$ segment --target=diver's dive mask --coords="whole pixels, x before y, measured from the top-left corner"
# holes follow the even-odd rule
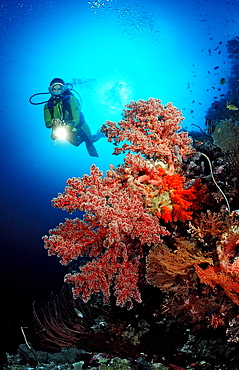
[[[59,82],[52,84],[49,88],[49,93],[50,91],[51,95],[55,96],[59,96],[66,90],[66,86],[63,84]]]

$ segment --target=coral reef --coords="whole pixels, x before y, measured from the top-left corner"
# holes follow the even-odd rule
[[[239,59],[239,37],[237,36],[236,36],[231,39],[227,41],[227,47],[228,57],[232,59]]]
[[[164,225],[157,221],[159,217],[168,222],[174,220],[184,221],[191,219],[192,211],[196,208],[196,191],[200,193],[198,181],[187,189],[184,188],[185,180],[183,176],[173,173],[176,169],[180,171],[180,165],[185,155],[192,152],[191,140],[185,132],[178,132],[179,124],[182,120],[181,113],[171,104],[167,104],[165,108],[157,98],[147,101],[131,102],[124,112],[125,120],[119,121],[118,128],[115,122],[107,122],[101,130],[106,133],[110,142],[113,138],[118,143],[126,139],[131,142],[116,148],[114,153],[129,150],[139,153],[135,155],[128,153],[124,164],[115,170],[111,167],[104,178],[102,173],[96,166],[92,165],[89,175],[84,175],[82,179],[74,178],[68,180],[64,193],[53,199],[52,203],[54,207],[63,209],[71,213],[75,211],[85,211],[84,220],[74,219],[67,219],[56,228],[50,231],[50,235],[43,238],[49,255],[56,254],[61,258],[61,263],[66,265],[72,260],[88,255],[90,260],[80,268],[80,272],[65,275],[65,281],[73,284],[74,298],[81,296],[86,303],[94,292],[102,292],[105,303],[109,301],[112,287],[116,298],[116,304],[132,308],[133,300],[141,303],[141,297],[137,286],[139,278],[139,266],[145,255],[142,247],[156,245],[162,241],[162,236],[171,234]],[[200,195],[206,192],[204,188]]]
[[[218,123],[222,120],[239,120],[239,113],[238,109],[239,105],[239,88],[238,84],[239,72],[239,59],[238,55],[239,45],[239,40],[238,36],[237,36],[227,41],[227,45],[228,58],[231,59],[231,68],[229,76],[225,80],[225,87],[224,91],[221,91],[221,85],[217,86],[218,85],[213,86],[213,90],[214,90],[217,96],[214,97],[214,100],[208,110],[206,116],[206,122],[208,126],[208,133],[211,134],[214,130]],[[227,109],[228,103],[235,105],[235,110]]]
[[[215,145],[219,147],[224,151],[229,151],[233,153],[234,153],[238,152],[239,148],[239,121],[231,118],[227,120],[220,120],[215,129],[212,135],[214,142]]]
[[[156,353],[161,336],[174,335],[178,342],[183,340],[182,327],[190,328],[193,332],[204,330],[221,330],[226,340],[236,342],[238,335],[239,294],[238,269],[239,220],[237,211],[230,213],[230,204],[236,205],[237,193],[235,175],[229,169],[231,142],[236,135],[230,137],[226,147],[218,132],[217,143],[206,135],[198,153],[192,145],[192,140],[185,131],[180,131],[181,113],[170,103],[163,107],[160,100],[151,98],[147,101],[130,102],[123,113],[123,119],[118,123],[107,121],[101,130],[115,146],[114,154],[125,153],[124,163],[115,168],[111,165],[105,176],[95,165],[91,165],[90,174],[79,178],[68,179],[66,189],[51,201],[53,206],[64,210],[71,214],[77,211],[85,212],[83,218],[67,219],[43,238],[49,255],[57,255],[64,266],[75,260],[79,263],[79,269],[74,267],[65,277],[65,282],[71,284],[74,298],[88,302],[95,311],[98,299],[103,309],[89,326],[107,351],[115,355],[119,353],[127,358],[137,358],[136,353],[146,352],[149,357]],[[97,344],[85,333],[85,345],[92,350],[96,349]],[[235,120],[225,120],[220,129],[229,124],[236,128]],[[160,348],[162,354],[169,350]],[[122,306],[131,310],[119,310]],[[45,319],[52,313],[48,312]],[[124,315],[117,318],[117,314]]]

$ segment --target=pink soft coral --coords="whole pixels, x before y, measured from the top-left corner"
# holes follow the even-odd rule
[[[150,185],[156,193],[164,185],[164,192],[171,192],[171,198],[174,203],[174,216],[171,209],[167,208],[167,204],[162,204],[163,220],[167,221],[181,219],[190,219],[191,211],[189,207],[193,203],[186,198],[187,191],[183,189],[184,181],[179,174],[174,178],[175,169],[180,170],[181,163],[184,156],[192,151],[191,140],[185,132],[178,132],[182,119],[181,112],[170,103],[164,107],[159,99],[151,99],[147,101],[131,102],[124,112],[124,119],[117,124],[113,122],[107,122],[101,130],[106,133],[110,142],[114,139],[115,144],[128,140],[122,146],[115,149],[114,154],[126,151],[135,152],[127,154],[123,165],[114,170],[112,166],[105,176],[94,164],[91,168],[90,175],[85,175],[81,178],[68,179],[65,191],[52,201],[54,207],[63,209],[71,213],[75,211],[85,211],[84,219],[67,219],[43,238],[49,255],[58,255],[64,265],[79,257],[88,256],[89,261],[79,268],[79,272],[73,272],[65,276],[65,281],[73,284],[74,297],[80,296],[86,302],[94,292],[102,292],[106,303],[113,291],[118,305],[132,307],[133,301],[142,302],[137,284],[139,279],[139,267],[145,256],[143,246],[157,245],[162,240],[162,236],[170,234],[166,228],[160,225],[159,220],[151,210],[152,206],[149,199]],[[174,182],[170,185],[166,180],[169,175]],[[179,199],[182,194],[186,195],[183,199]],[[181,193],[176,192],[179,186]]]
[[[88,255],[90,259],[95,259],[80,268],[80,273],[66,275],[66,281],[74,284],[74,297],[81,295],[86,302],[93,292],[102,291],[106,302],[110,295],[110,287],[113,285],[118,304],[132,307],[132,298],[140,302],[140,295],[137,287],[139,258],[143,258],[142,245],[158,244],[161,240],[161,235],[169,234],[165,227],[160,226],[156,217],[149,213],[144,206],[143,193],[139,187],[137,191],[122,177],[121,181],[118,174],[113,169],[107,172],[106,178],[93,164],[90,175],[86,175],[81,179],[72,178],[67,181],[67,186],[64,193],[53,199],[53,206],[67,210],[70,214],[74,211],[87,211],[83,221],[77,218],[73,220],[67,219],[56,228],[50,231],[50,237],[44,236],[45,245],[49,255],[57,254],[61,259],[61,263],[65,265],[81,256]],[[124,289],[120,292],[124,281]]]
[[[114,151],[114,155],[126,151],[140,153],[148,158],[152,158],[155,160],[159,158],[165,160],[169,166],[172,173],[176,164],[180,163],[183,157],[192,151],[192,140],[188,137],[188,133],[183,131],[179,132],[180,124],[184,118],[179,110],[169,102],[165,107],[159,99],[150,98],[148,101],[139,100],[137,103],[133,101],[125,107],[129,108],[124,110],[123,119],[118,124],[114,122],[108,121],[103,125],[102,132],[106,133],[109,141],[113,141],[117,146]],[[125,140],[128,143],[123,143],[121,147],[117,145]]]

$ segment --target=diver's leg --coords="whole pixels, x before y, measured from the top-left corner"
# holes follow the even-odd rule
[[[88,136],[88,132],[80,128],[77,132],[79,139],[82,139],[80,140],[85,141],[87,150],[90,156],[97,157],[98,157],[98,155],[97,151],[92,142],[92,138]]]
[[[80,113],[79,123],[80,125],[81,126],[86,123],[84,116],[85,115],[81,112]]]
[[[97,133],[93,135],[92,136],[92,141],[93,143],[97,141],[103,137],[105,137],[105,134],[101,133],[103,132],[97,131]]]
[[[75,146],[78,146],[85,140],[79,136],[78,136],[77,132],[75,133],[71,132],[70,134],[69,132],[67,139],[71,144]]]
[[[80,112],[80,126],[86,134],[89,140],[93,143],[99,140],[101,138],[106,136],[98,130],[97,133],[93,135],[92,134],[90,128],[86,122],[84,116],[82,112]]]

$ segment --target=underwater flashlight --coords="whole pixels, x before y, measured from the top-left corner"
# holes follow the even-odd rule
[[[67,136],[67,131],[65,127],[63,126],[56,128],[55,133],[55,134],[58,139],[65,140]]]

